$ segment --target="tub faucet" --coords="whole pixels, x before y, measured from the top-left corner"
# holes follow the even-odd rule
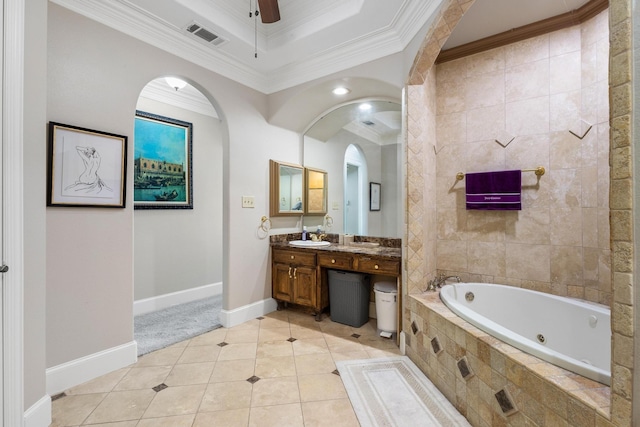
[[[449,279],[455,279],[460,284],[461,280],[459,276],[452,275],[450,276],[446,276],[443,274],[441,274],[435,279],[434,280],[436,288],[440,288],[445,285],[446,285],[446,281]]]
[[[447,280],[450,279],[455,279],[458,283],[462,282],[459,276],[445,276],[444,274],[440,274],[432,280],[429,280],[426,290],[427,291],[435,291],[445,285]]]

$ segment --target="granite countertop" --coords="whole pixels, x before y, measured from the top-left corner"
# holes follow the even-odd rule
[[[354,245],[342,245],[332,242],[329,246],[307,247],[300,247],[289,245],[287,241],[279,241],[277,242],[272,242],[271,246],[275,248],[317,252],[336,252],[357,254],[393,258],[401,258],[402,254],[402,248],[381,246],[375,247],[370,247]]]

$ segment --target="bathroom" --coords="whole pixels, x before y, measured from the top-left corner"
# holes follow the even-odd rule
[[[28,145],[33,176],[26,187],[30,195],[25,206],[30,207],[27,225],[38,235],[47,235],[46,241],[29,237],[27,244],[29,266],[48,264],[46,279],[46,302],[44,267],[32,269],[27,274],[25,346],[28,354],[24,365],[32,372],[40,371],[130,342],[132,254],[130,238],[131,234],[132,212],[90,212],[87,223],[79,221],[72,213],[70,220],[46,213],[40,202],[45,199],[40,185],[44,180],[44,151],[38,143]],[[228,233],[234,236],[234,241],[254,241],[254,228],[263,212],[236,209],[236,204],[247,188],[259,187],[262,199],[268,192],[268,186],[265,173],[248,182],[239,171],[243,169],[266,170],[268,158],[299,162],[298,153],[291,153],[288,147],[298,144],[299,134],[256,124],[252,129],[243,129],[237,118],[239,114],[262,123],[266,112],[265,101],[256,93],[239,89],[224,78],[216,77],[197,67],[188,66],[151,49],[150,56],[157,70],[148,69],[133,78],[125,73],[94,76],[105,78],[101,83],[91,81],[80,67],[67,77],[52,67],[50,78],[46,74],[44,65],[38,73],[32,70],[30,114],[27,118],[31,130],[28,135],[32,141],[43,141],[41,125],[48,119],[80,117],[88,127],[107,128],[128,133],[129,119],[134,113],[135,100],[141,88],[150,80],[158,75],[157,69],[171,68],[180,70],[197,80],[223,104],[231,104],[229,118],[233,123],[232,138],[255,151],[255,156],[238,156],[237,152],[230,160],[231,171],[223,179],[240,184],[227,196],[235,203],[225,215],[232,218]],[[434,147],[438,153],[426,159],[432,167],[418,168],[424,186],[432,186],[434,191],[420,191],[408,197],[409,216],[422,219],[409,224],[407,236],[407,265],[412,274],[406,277],[411,293],[420,293],[424,288],[424,278],[432,277],[440,270],[469,274],[468,266],[473,260],[467,259],[467,265],[461,268],[461,260],[454,257],[435,258],[436,250],[439,244],[444,253],[462,245],[450,234],[456,231],[443,224],[439,235],[448,237],[442,239],[432,230],[439,230],[435,193],[441,188],[445,209],[458,213],[451,201],[457,193],[448,191],[455,181],[455,173],[472,171],[475,163],[455,164],[442,168],[434,166],[449,150],[446,145]],[[583,294],[586,299],[597,300],[609,293],[611,301],[619,303],[619,307],[614,306],[614,313],[632,313],[634,304],[628,293],[634,269],[629,255],[633,240],[628,229],[611,229],[613,243],[613,266],[601,261],[598,251],[590,250],[590,281],[597,271],[600,281],[600,269],[612,268],[613,272],[613,292],[594,286],[569,287],[566,283],[558,284],[559,291],[569,294]],[[94,35],[90,40],[101,48],[83,46],[88,57],[78,63],[86,69],[89,63],[103,65],[107,70],[109,65],[96,51],[123,52],[120,48],[131,44],[131,38],[117,35],[114,31],[77,17],[55,5],[49,4],[51,38],[48,43],[57,48],[54,52],[64,53],[69,60],[76,60],[80,55],[76,50],[81,40],[67,40],[63,33],[71,28]],[[233,292],[227,295],[226,306],[230,308],[241,307],[269,297],[265,249],[254,246],[234,246],[226,256],[225,265],[227,278],[234,283]],[[633,396],[630,385],[633,374],[632,350],[633,344],[633,325],[618,328],[613,341],[621,346],[613,353],[619,369],[613,371],[623,380],[612,391],[614,425],[630,425]],[[95,236],[103,239],[99,247],[103,256],[92,271],[68,265],[68,261],[57,256],[66,239],[82,241],[81,237],[97,223],[112,231]],[[413,76],[408,94],[409,114],[423,110],[425,105],[420,93],[426,90],[436,91],[437,76],[429,76],[431,83],[424,87],[420,78]],[[476,246],[496,247],[499,242],[495,223],[485,223],[486,217],[475,217],[474,228],[465,232],[486,235],[492,240],[486,242],[475,239]],[[623,171],[611,185],[618,186],[618,191],[611,193],[624,195],[609,206],[622,216],[633,213],[624,191],[630,181]],[[45,387],[44,375],[36,375],[26,380],[25,402],[28,407],[42,397]],[[630,9],[626,2],[611,1],[611,29],[630,17]],[[552,271],[550,266],[548,271],[532,271],[537,280],[530,285],[550,289],[557,286],[551,281]],[[612,104],[613,135],[623,140],[629,137],[615,130],[623,129],[625,110],[615,110]],[[540,179],[539,189],[525,189],[525,197],[533,197],[549,190],[553,176],[551,172]],[[435,152],[432,145],[417,149],[410,145],[408,174],[416,173],[416,166],[411,163],[417,152]],[[250,256],[260,275],[259,279],[248,273],[236,259]],[[505,261],[497,267],[504,270],[504,276],[500,276],[501,271],[482,271],[475,274],[482,276],[507,277],[511,267]],[[598,207],[588,206],[583,213],[600,228]],[[262,132],[278,143],[272,145],[250,144],[244,141],[255,140]],[[248,103],[255,101],[259,107],[249,108],[244,104],[233,104],[229,100],[235,97],[238,89]],[[31,40],[30,48],[41,56],[46,66],[47,49]],[[67,299],[71,295],[77,296],[81,310],[70,310]],[[135,63],[136,56],[125,50],[124,57],[130,63]],[[74,336],[75,325],[81,325],[90,332],[79,331]],[[298,228],[279,223],[284,232]],[[549,251],[554,244],[531,243],[534,246],[547,246]],[[579,274],[577,265],[575,269],[560,274]],[[38,21],[47,23],[47,11],[39,10],[46,16]],[[105,94],[99,100],[87,93]],[[506,232],[508,219],[500,220]],[[518,148],[517,140],[506,147]],[[425,132],[436,132],[434,126],[427,128]],[[150,49],[147,45],[135,45],[140,49]],[[621,142],[613,148],[622,148],[626,145]],[[513,248],[524,243],[510,242]],[[47,99],[42,101],[42,92],[47,92]],[[525,180],[535,179],[533,175],[526,175]],[[611,51],[612,57],[623,51]],[[584,138],[593,138],[593,130]],[[581,280],[586,284],[585,269]],[[435,110],[436,104],[425,106]],[[526,168],[538,165],[525,163]],[[519,226],[512,220],[510,227]],[[623,66],[625,62],[616,62],[617,66]],[[576,213],[566,208],[566,214]],[[89,292],[97,298],[87,298]],[[441,260],[448,267],[440,267]],[[114,317],[114,311],[123,315]],[[265,207],[264,200],[257,200]],[[588,249],[600,249],[598,245]],[[113,265],[120,266],[115,272]],[[532,221],[541,219],[537,215]],[[49,255],[45,259],[45,248]]]

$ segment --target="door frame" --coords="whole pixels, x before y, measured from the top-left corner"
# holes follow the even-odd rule
[[[24,62],[25,0],[2,0],[3,33],[2,56],[4,65],[2,83],[2,172],[3,176],[2,201],[2,253],[5,263],[10,269],[3,277],[3,317],[2,321],[3,337],[3,416],[4,426],[22,426],[24,422],[24,384],[23,349],[24,335],[23,315],[24,307],[23,224],[23,147]]]

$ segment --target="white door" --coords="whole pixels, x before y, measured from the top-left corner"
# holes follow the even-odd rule
[[[23,195],[22,191],[23,171],[24,52],[25,0],[2,0],[0,11],[0,55],[3,65],[0,74],[0,132],[1,138],[0,173],[0,239],[2,251],[0,255],[0,266],[9,265],[10,271],[0,274],[0,284],[2,288],[0,303],[0,326],[2,333],[0,340],[0,362],[2,366],[2,375],[0,375],[0,416],[4,426],[24,426],[23,347],[23,296],[24,292],[22,259],[23,253],[22,237],[24,232],[23,219]]]
[[[3,164],[4,160],[3,155],[5,145],[3,121],[4,113],[3,107],[5,103],[4,100],[4,85],[0,83],[0,135],[2,140],[0,150],[0,331],[4,331],[3,323],[4,315],[4,305],[3,296],[5,292],[5,284],[4,273],[7,268],[4,264],[4,256],[3,251],[5,242],[3,235],[5,225],[3,220],[4,206],[3,200],[4,184]],[[0,58],[5,58],[4,47],[4,0],[0,11]],[[4,404],[5,400],[3,379],[5,375],[4,370],[0,376],[0,420],[4,420]],[[0,334],[0,366],[4,367],[3,357],[5,349],[4,346],[4,338]],[[4,82],[3,73],[3,67],[0,67],[0,82]]]

